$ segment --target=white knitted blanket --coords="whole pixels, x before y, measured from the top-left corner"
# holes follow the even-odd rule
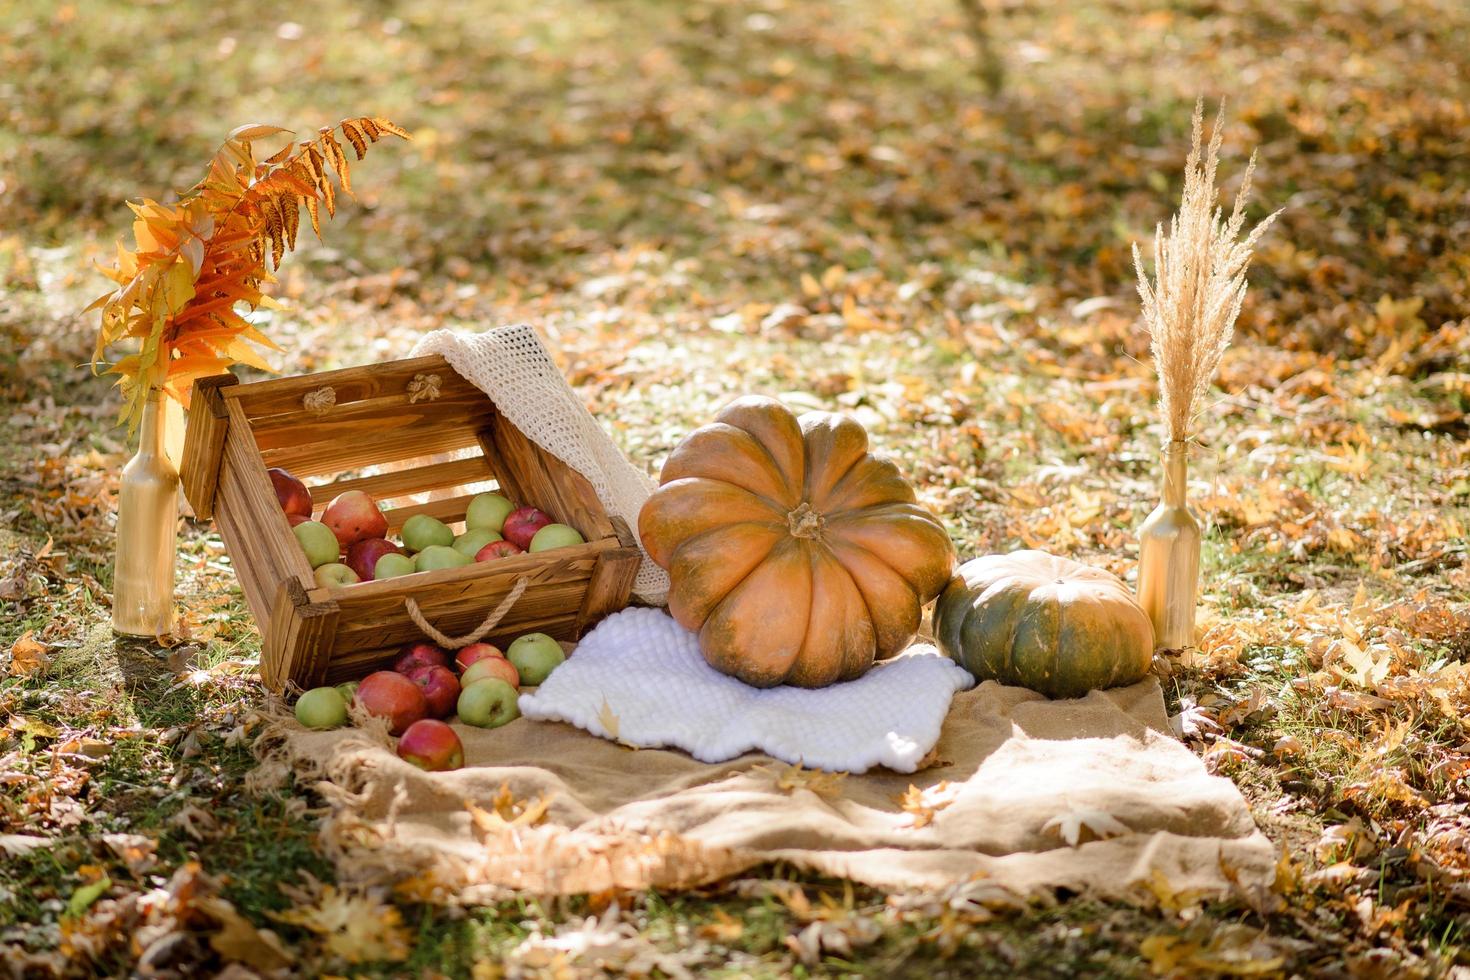
[[[816,690],[791,687],[756,689],[711,668],[700,653],[696,637],[660,609],[629,608],[607,618],[584,637],[571,657],[536,690],[520,695],[520,709],[527,718],[568,722],[593,734],[642,748],[676,747],[707,763],[722,762],[754,750],[808,768],[859,773],[879,764],[901,773],[913,772],[936,743],[953,695],[975,683],[966,671],[930,646],[918,646],[894,660],[880,664],[858,679]]]

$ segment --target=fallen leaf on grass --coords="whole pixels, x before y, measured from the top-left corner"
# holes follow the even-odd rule
[[[1086,839],[1103,840],[1132,833],[1127,826],[1108,813],[1093,809],[1073,809],[1050,819],[1042,827],[1042,832],[1054,832],[1071,847],[1077,847]]]
[[[696,934],[699,938],[720,943],[730,943],[738,941],[744,935],[744,924],[731,916],[722,909],[716,908],[714,912],[714,921],[703,924],[697,928]]]
[[[259,929],[238,913],[230,902],[215,895],[195,900],[195,907],[212,917],[221,925],[219,931],[210,936],[210,946],[225,960],[244,964],[257,970],[270,971],[282,969],[294,963],[294,958],[274,932],[270,930]]]
[[[324,885],[309,877],[308,889],[297,889],[282,885],[282,891],[298,903],[296,907],[284,912],[268,912],[272,919],[305,928],[319,935],[327,952],[354,964],[375,961],[401,962],[410,952],[410,934],[403,925],[400,910],[369,893],[344,891],[331,884]]]
[[[48,662],[47,647],[34,638],[33,631],[28,630],[15,640],[10,649],[11,660],[9,670],[13,676],[28,677],[43,670]]]

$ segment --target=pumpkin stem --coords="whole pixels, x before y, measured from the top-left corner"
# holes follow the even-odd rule
[[[821,514],[814,510],[809,503],[803,502],[796,508],[788,513],[788,527],[792,536],[799,538],[815,538],[819,536],[824,524],[824,519]]]

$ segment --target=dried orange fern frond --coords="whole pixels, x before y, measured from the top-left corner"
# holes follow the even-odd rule
[[[1192,142],[1185,169],[1185,181],[1180,208],[1170,221],[1167,235],[1162,224],[1158,227],[1154,249],[1155,279],[1149,282],[1138,245],[1132,246],[1144,323],[1151,336],[1151,350],[1159,376],[1161,406],[1171,441],[1184,441],[1231,338],[1247,290],[1246,274],[1255,244],[1281,211],[1271,214],[1241,239],[1246,204],[1256,161],[1253,154],[1228,219],[1217,204],[1216,177],[1222,135],[1224,106],[1222,102],[1209,143],[1202,146],[1203,102],[1199,100],[1192,119]]]
[[[103,271],[119,285],[87,307],[102,312],[93,365],[95,371],[113,345],[136,340],[137,350],[107,365],[107,373],[117,374],[125,398],[120,420],[135,428],[150,390],[160,388],[184,404],[195,378],[223,372],[237,362],[271,370],[252,343],[280,350],[240,313],[241,303],[250,310],[277,305],[262,292],[287,252],[295,249],[303,207],[317,237],[321,237],[320,210],[336,215],[335,179],[343,192],[351,195],[350,167],[342,145],[345,141],[359,161],[384,134],[409,139],[407,131],[381,117],[356,117],[319,130],[315,138],[292,142],[264,160],[257,160],[253,143],[290,131],[270,125],[246,125],[231,132],[210,163],[204,178],[172,205],[146,199],[128,206],[134,211],[134,251],[119,245],[116,261]]]

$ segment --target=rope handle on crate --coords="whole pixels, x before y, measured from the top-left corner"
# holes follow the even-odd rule
[[[509,593],[485,618],[474,630],[461,636],[449,636],[430,624],[413,597],[405,596],[404,603],[409,616],[424,633],[445,649],[455,650],[478,642],[495,627],[510,610],[531,583],[531,576],[522,576],[515,580]]]

